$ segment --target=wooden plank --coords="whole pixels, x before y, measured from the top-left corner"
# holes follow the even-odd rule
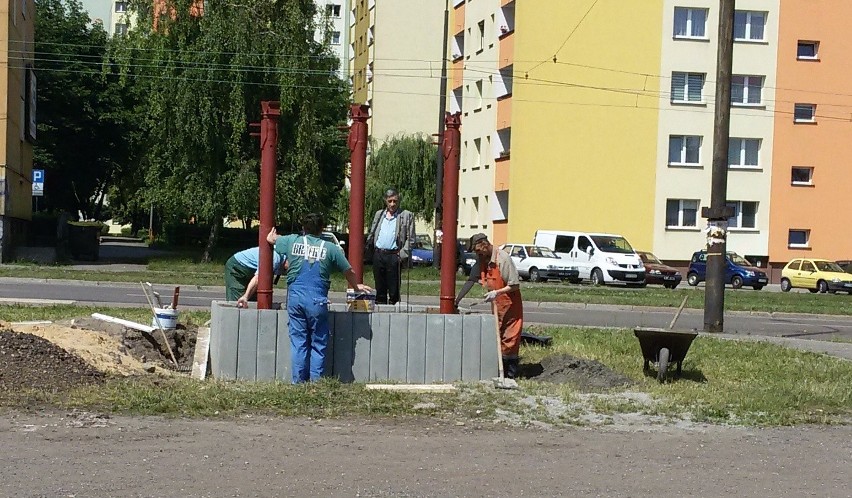
[[[239,330],[237,360],[237,379],[253,381],[257,380],[256,374],[257,360],[258,332],[258,309],[239,309]]]
[[[410,314],[408,322],[408,335],[407,364],[406,381],[410,383],[422,384],[426,384],[426,371],[425,367],[426,361],[426,314]]]
[[[198,380],[204,380],[206,376],[208,365],[210,338],[210,333],[211,329],[208,327],[199,327],[197,334],[191,373],[191,378]]]
[[[458,381],[462,379],[462,316],[456,315],[442,315],[444,319],[444,382],[448,383]]]
[[[496,318],[491,314],[478,315],[481,322],[480,372],[480,379],[489,379],[498,376],[498,361],[502,361],[495,329],[496,325]]]
[[[211,370],[214,377],[225,380],[231,380],[236,379],[239,330],[239,309],[219,306],[214,303],[213,307],[214,311],[211,315]]]
[[[277,343],[278,311],[273,309],[258,311],[257,342],[257,351],[256,378],[260,381],[274,381],[275,379],[277,348]]]
[[[389,316],[390,321],[389,332],[390,330],[389,345],[389,357],[388,378],[392,380],[403,382],[407,382],[407,373],[409,321],[409,314],[405,313],[394,313]]]
[[[480,380],[481,362],[481,327],[482,321],[479,316],[471,315],[464,315],[461,322],[462,326],[462,347],[461,351],[462,373],[462,380],[467,381],[475,381]]]
[[[390,321],[388,313],[374,313],[372,324],[372,339],[370,342],[370,380],[383,380],[388,379],[389,355]]]
[[[443,366],[444,360],[444,315],[426,314],[426,349],[424,362],[425,378],[425,383],[444,381],[444,370]]]
[[[352,359],[351,368],[353,381],[360,382],[364,382],[369,381],[370,377],[371,346],[372,338],[372,323],[374,314],[370,313],[347,313],[352,323],[350,342],[352,349]]]
[[[277,332],[276,355],[276,367],[275,378],[279,381],[288,383],[292,382],[291,369],[291,345],[289,337],[288,321],[288,317],[286,309],[277,312]]]

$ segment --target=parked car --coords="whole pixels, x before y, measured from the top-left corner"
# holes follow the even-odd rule
[[[646,284],[657,284],[662,285],[667,288],[673,289],[677,287],[682,280],[681,274],[674,268],[667,265],[657,258],[653,253],[649,252],[637,251],[638,254],[645,268],[645,280]]]
[[[477,257],[475,253],[467,250],[468,239],[457,239],[457,274],[469,275],[472,268],[477,261]]]
[[[644,286],[644,267],[639,257],[629,243],[623,236],[615,234],[552,230],[536,230],[534,237],[533,244],[551,249],[569,265],[577,267],[580,275],[572,283],[581,279],[590,280],[594,286],[615,283],[624,283],[629,286]]]
[[[501,246],[502,249],[509,253],[517,268],[520,278],[536,282],[544,281],[548,279],[575,280],[579,277],[579,271],[577,267],[568,264],[548,248],[539,246],[508,243]]]
[[[806,288],[812,293],[820,292],[821,293],[842,291],[852,294],[852,276],[836,263],[831,261],[820,259],[808,259],[798,258],[790,261],[782,270],[781,287],[782,292],[788,292],[793,288]]]
[[[744,286],[750,286],[755,290],[761,290],[768,282],[768,278],[765,272],[754,266],[743,257],[734,252],[728,252],[726,258],[725,283],[730,284],[733,288],[738,289]],[[687,283],[692,286],[696,286],[700,282],[706,280],[707,255],[705,250],[694,252],[689,267],[687,277]]]
[[[340,241],[336,235],[332,232],[323,231],[325,232],[321,232],[320,238],[326,241],[330,242],[343,248],[345,246],[345,242]]]
[[[416,241],[412,244],[411,259],[411,266],[430,266],[433,264],[434,254],[434,249],[428,235],[423,235],[425,236],[418,235]]]
[[[852,260],[841,260],[836,262],[844,271],[848,273],[852,273]]]

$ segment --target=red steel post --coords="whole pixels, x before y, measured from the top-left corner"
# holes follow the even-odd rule
[[[272,305],[273,286],[272,279],[272,248],[266,240],[267,235],[274,225],[275,213],[275,195],[278,133],[278,119],[280,115],[280,104],[276,101],[261,101],[261,130],[260,135],[261,157],[260,192],[260,225],[258,242],[259,246],[259,256],[257,302],[257,309],[271,309]]]
[[[366,160],[368,139],[367,121],[369,117],[369,106],[354,104],[350,106],[351,123],[347,143],[351,153],[350,157],[351,171],[350,181],[351,185],[350,194],[349,225],[349,261],[351,265],[359,283],[363,283],[364,222]]]
[[[460,138],[461,112],[453,114],[447,114],[445,118],[445,127],[443,142],[443,186],[435,186],[442,189],[443,197],[441,269],[440,300],[440,313],[447,314],[455,313],[455,283],[457,264],[457,221],[460,154]]]

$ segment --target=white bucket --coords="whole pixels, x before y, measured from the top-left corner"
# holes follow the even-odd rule
[[[154,308],[156,316],[156,318],[152,318],[152,326],[157,328],[161,327],[164,329],[173,329],[177,327],[177,321],[179,313],[179,310],[170,309]]]

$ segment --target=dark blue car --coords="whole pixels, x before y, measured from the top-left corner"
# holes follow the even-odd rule
[[[725,275],[725,283],[730,284],[733,288],[738,289],[744,286],[749,286],[756,290],[762,289],[769,282],[766,273],[759,268],[755,267],[746,259],[734,252],[728,252],[726,260],[727,264]],[[692,286],[696,286],[700,282],[706,280],[707,255],[705,250],[694,252],[689,267],[687,277],[687,283]]]

